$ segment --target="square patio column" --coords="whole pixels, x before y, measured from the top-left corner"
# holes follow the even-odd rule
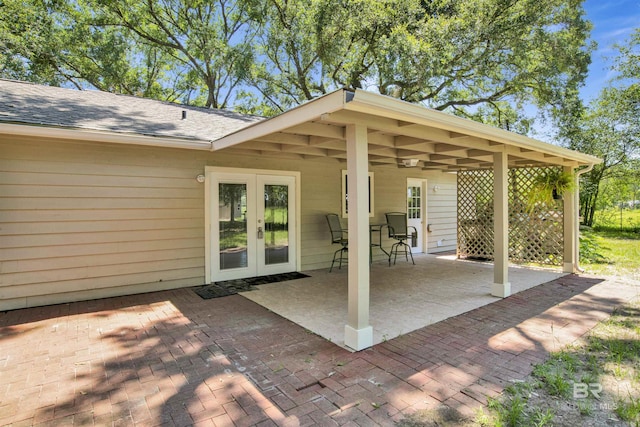
[[[508,157],[507,152],[503,151],[494,153],[494,281],[492,285],[491,294],[496,297],[505,298],[511,294],[511,286],[508,280],[508,212]]]
[[[563,267],[563,272],[568,273],[574,273],[577,262],[577,233],[576,229],[577,221],[577,196],[578,186],[575,182],[574,190],[563,195],[563,205],[564,209],[563,218]],[[574,174],[573,167],[564,167],[562,172],[573,174],[574,183],[577,178]]]
[[[348,322],[345,328],[345,345],[357,351],[370,347],[373,343],[373,331],[369,323],[370,291],[369,248],[370,244],[369,225],[368,143],[367,127],[359,124],[346,126],[347,165],[348,185],[348,236],[349,240],[348,261]]]

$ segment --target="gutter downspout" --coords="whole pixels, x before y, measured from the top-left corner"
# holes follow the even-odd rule
[[[575,250],[574,257],[575,261],[574,266],[575,271],[582,273],[585,271],[579,265],[580,261],[579,257],[580,251],[580,239],[579,204],[579,190],[580,176],[593,170],[594,164],[590,163],[587,168],[583,169],[577,171],[575,175],[575,186],[574,203],[576,207],[575,230],[575,237],[576,241],[574,246]]]

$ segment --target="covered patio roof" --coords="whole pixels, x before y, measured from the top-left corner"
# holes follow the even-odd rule
[[[224,149],[228,152],[296,159],[331,158],[344,161],[347,157],[346,136],[346,125],[358,123],[366,126],[368,135],[368,160],[371,165],[401,165],[404,159],[418,159],[418,166],[426,170],[434,169],[453,171],[493,167],[495,152],[507,152],[509,167],[559,166],[574,167],[599,163],[600,158],[570,150],[487,125],[381,95],[359,90],[354,91],[339,90],[306,103],[273,118],[258,122],[213,141],[212,151]]]
[[[371,283],[369,265],[369,204],[368,171],[370,166],[386,165],[397,167],[407,159],[413,159],[421,169],[453,172],[471,169],[493,169],[493,214],[494,254],[493,277],[490,294],[501,299],[510,295],[508,248],[508,169],[516,167],[560,166],[565,172],[573,173],[576,168],[601,162],[598,158],[559,147],[510,132],[388,97],[363,91],[338,90],[274,117],[251,125],[213,141],[211,151],[223,150],[239,154],[299,159],[330,158],[346,162],[348,176],[349,212],[348,233],[349,237],[347,315],[344,336],[345,345],[358,351],[373,345],[374,335],[369,316]],[[565,196],[564,247],[564,272],[574,272],[577,258],[576,191]]]

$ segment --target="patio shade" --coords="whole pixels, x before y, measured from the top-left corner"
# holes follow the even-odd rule
[[[345,127],[350,124],[358,124],[366,126],[368,134],[368,160],[372,166],[381,165],[404,166],[403,160],[418,159],[417,167],[427,170],[433,169],[450,171],[492,168],[495,153],[507,151],[509,168],[521,167],[558,166],[574,167],[600,163],[598,158],[543,142],[507,131],[385,96],[359,90],[354,91],[339,90],[301,105],[278,116],[254,124],[214,141],[211,146],[213,151],[222,149],[233,153],[299,159],[307,159],[324,157],[347,160]]]

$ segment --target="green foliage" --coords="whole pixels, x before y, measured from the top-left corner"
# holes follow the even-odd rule
[[[535,366],[533,372],[533,376],[539,380],[539,385],[548,393],[552,396],[562,397],[564,398],[568,397],[572,388],[572,382],[570,379],[575,371],[577,362],[575,357],[565,352],[553,353],[551,357],[547,362]]]
[[[192,0],[178,2],[154,0],[146,2],[127,0],[79,0],[75,2],[32,0],[4,0],[0,13],[0,40],[5,40],[0,59],[0,76],[9,77],[58,85],[67,82],[79,88],[92,87],[107,91],[222,108],[230,106],[234,89],[245,76],[252,60],[251,39],[253,32],[248,24],[249,18],[258,15],[251,0],[232,2],[222,0],[211,2]]]
[[[416,0],[356,0],[346,1],[318,0],[290,2],[272,0],[267,9],[267,25],[260,37],[262,54],[255,68],[255,82],[270,108],[282,110],[337,88],[366,88],[411,102],[418,102],[507,128],[526,130],[529,121],[519,113],[522,103],[535,103],[542,107],[555,104],[582,81],[589,59],[586,37],[590,28],[578,1],[566,2],[553,0],[510,2],[478,0],[461,2],[457,1],[423,2]]]
[[[590,263],[590,264],[599,263],[606,263],[610,262],[603,256],[602,249],[592,233],[582,231],[580,235],[580,258],[581,262]]]
[[[640,114],[640,69],[637,65],[640,47],[640,29],[636,29],[631,38],[622,46],[617,46],[618,54],[612,67],[615,77],[610,83],[587,108],[569,108],[558,114],[559,137],[565,140],[567,147],[602,158],[602,163],[594,166],[593,171],[583,176],[581,184],[581,209],[585,224],[590,226],[594,225],[594,216],[597,209],[601,207],[599,200],[602,197],[608,198],[619,190],[602,189],[603,185],[608,180],[618,180],[614,184],[618,187],[621,182],[639,183],[638,155],[640,157],[640,122],[637,118]]]
[[[565,370],[570,374],[574,374],[579,363],[577,358],[572,354],[567,351],[560,351],[552,354],[550,360],[554,363],[563,365]]]
[[[418,0],[246,0],[186,1],[82,0],[67,3],[55,0],[3,0],[0,10],[0,38],[3,42],[0,58],[0,75],[52,84],[68,84],[221,108],[235,107],[244,112],[271,115],[338,88],[366,89],[522,132],[527,131],[532,119],[525,116],[523,105],[532,103],[545,110],[570,103],[585,77],[591,48],[587,43],[590,25],[585,19],[581,0],[523,0],[519,1],[483,0],[425,2]]]
[[[531,391],[531,385],[527,383],[517,383],[506,388],[503,396],[499,399],[489,398],[487,406],[490,411],[491,415],[487,415],[482,412],[476,417],[475,422],[483,426],[506,427],[529,426],[541,426],[552,425],[554,414],[550,409],[544,410],[537,408],[528,408],[528,401]]]
[[[640,426],[640,398],[634,398],[630,397],[630,398],[623,400],[618,401],[615,411],[618,416],[623,420],[628,421],[635,422],[635,426]]]
[[[592,403],[588,400],[580,400],[576,402],[580,415],[584,416],[588,416],[592,414],[593,412],[593,407]]]
[[[2,43],[0,53],[0,76],[57,85],[67,82],[78,88],[93,87],[110,92],[172,100],[173,89],[164,88],[170,61],[167,55],[155,46],[137,43],[132,34],[112,26],[100,25],[96,14],[89,13],[85,2],[29,1],[5,0],[0,9],[0,39]]]
[[[547,409],[544,411],[538,408],[534,408],[534,411],[532,417],[532,421],[531,425],[536,427],[553,426],[554,413],[551,409]]]
[[[627,361],[638,360],[640,353],[640,342],[633,340],[613,339],[608,341],[608,345],[607,345],[611,359],[617,362],[623,361]]]
[[[556,197],[562,197],[568,192],[572,191],[575,187],[575,183],[573,174],[565,172],[558,168],[548,168],[533,181],[527,200],[528,207],[530,211],[540,204],[550,207],[554,207]]]
[[[582,265],[589,274],[625,276],[636,280],[640,280],[640,232],[635,228],[631,229],[627,228],[621,231],[619,227],[608,227],[598,226],[591,230],[581,230],[581,237],[580,253]],[[588,249],[583,252],[584,247]]]
[[[627,238],[632,239],[640,237],[640,209],[624,209],[615,208],[611,209],[604,209],[597,212],[594,221],[594,230],[604,234],[622,238]]]

